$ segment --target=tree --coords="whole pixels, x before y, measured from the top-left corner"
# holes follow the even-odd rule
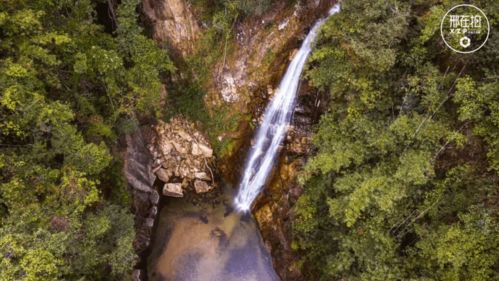
[[[155,116],[161,109],[158,102],[161,90],[161,78],[174,69],[166,53],[145,37],[137,21],[136,7],[138,1],[122,1],[118,8],[118,28],[114,34],[106,33],[104,27],[97,22],[95,3],[89,0],[77,1],[39,1],[9,1],[0,3],[0,210],[0,280],[123,280],[128,278],[136,258],[131,245],[134,237],[133,218],[126,201],[117,200],[117,196],[102,196],[122,192],[123,184],[120,173],[114,173],[116,160],[110,152],[115,145],[122,121],[133,118],[137,114]]]
[[[496,263],[498,230],[493,227],[497,222],[498,208],[493,198],[497,198],[497,154],[498,128],[496,120],[498,83],[495,78],[497,59],[491,47],[464,58],[441,45],[437,26],[444,12],[450,8],[452,4],[388,1],[343,1],[341,12],[329,19],[321,30],[320,38],[309,62],[307,76],[313,86],[331,94],[330,108],[322,118],[314,138],[317,153],[309,160],[300,178],[305,191],[294,208],[295,249],[303,256],[303,269],[309,280],[497,280]],[[486,10],[493,6],[492,2],[482,1],[481,6]],[[491,12],[492,19],[498,16]]]

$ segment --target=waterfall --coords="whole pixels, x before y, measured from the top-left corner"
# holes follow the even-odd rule
[[[239,187],[238,193],[234,201],[235,208],[239,211],[244,212],[249,211],[253,202],[263,188],[272,169],[280,147],[285,136],[293,113],[301,74],[303,70],[305,63],[311,51],[313,41],[315,40],[319,28],[325,22],[326,17],[317,21],[306,37],[299,50],[289,65],[276,93],[267,107],[263,116],[263,121],[261,125],[258,129],[254,141],[255,143],[250,150],[245,165],[245,167]],[[329,11],[329,15],[336,13],[340,10],[339,3]]]

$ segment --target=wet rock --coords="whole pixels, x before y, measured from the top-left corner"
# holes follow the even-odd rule
[[[217,227],[211,231],[211,234],[210,232],[212,238],[220,238],[226,236],[225,232],[221,229],[218,227]]]
[[[142,277],[143,275],[142,270],[138,269],[135,269],[132,273],[132,281],[143,281],[143,277]]]
[[[207,224],[209,221],[208,216],[205,214],[200,214],[199,218],[201,222],[204,222],[202,223]]]
[[[154,225],[154,219],[152,218],[147,218],[145,221],[145,227],[150,228],[152,228]]]
[[[157,205],[159,202],[160,196],[159,198],[159,193],[155,190],[153,190],[149,195],[149,199],[152,205]]]
[[[183,197],[182,183],[168,183],[164,185],[163,190],[163,195],[173,197]]]
[[[228,103],[234,108],[238,108],[236,112],[250,110],[256,97],[265,91],[256,91],[255,89],[271,84],[275,87],[275,80],[280,77],[290,54],[297,45],[299,40],[316,19],[324,16],[335,0],[304,0],[294,5],[290,5],[285,1],[276,1],[269,10],[261,15],[247,18],[237,23],[235,27],[236,35],[236,42],[240,47],[229,53],[213,67],[212,88],[209,92],[209,99],[213,104]]]
[[[263,225],[267,224],[267,225],[271,222],[272,222],[273,217],[272,216],[272,211],[269,205],[264,205],[263,207],[257,210],[256,209],[255,216],[256,220],[259,224]]]
[[[195,180],[194,185],[196,193],[205,193],[210,191],[214,188],[208,184],[204,181],[199,180]]]
[[[158,212],[158,207],[156,206],[152,206],[150,210],[149,211],[149,217],[154,218],[155,218]]]
[[[136,237],[133,243],[133,247],[135,251],[139,254],[144,252],[150,244],[151,238],[151,228],[149,228],[145,227],[145,223],[141,223],[142,227],[138,228],[137,231]]]

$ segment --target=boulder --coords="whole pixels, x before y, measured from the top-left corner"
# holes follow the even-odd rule
[[[146,218],[145,223],[144,222],[145,227],[150,228],[152,228],[154,225],[154,219],[152,218]]]
[[[142,275],[143,277],[142,270],[138,269],[134,269],[136,270],[133,270],[132,275],[132,281],[143,281]]]
[[[156,175],[161,181],[165,183],[169,182],[170,177],[170,173],[167,169],[163,168],[160,168],[157,172],[156,170]]]
[[[149,195],[149,199],[151,204],[153,205],[157,205],[159,202],[160,197],[158,192],[156,190],[152,190],[150,194]]]
[[[152,206],[150,210],[149,211],[149,217],[151,218],[155,218],[158,212],[158,207],[156,206]]]
[[[183,139],[190,142],[192,139],[192,138],[189,134],[182,130],[178,130],[176,133]]]
[[[166,169],[170,169],[170,170],[176,167],[177,166],[176,161],[176,159],[169,157],[162,163],[162,167]]]
[[[198,144],[194,142],[191,145],[191,154],[195,156],[199,156],[203,154],[202,153],[200,149]]]
[[[171,142],[170,141],[163,138],[162,138],[159,144],[159,148],[161,152],[163,155],[167,155],[170,154],[170,153],[173,148],[173,146]]]
[[[195,174],[195,178],[201,180],[208,181],[212,180],[210,176],[205,172],[196,172]]]
[[[200,144],[198,145],[202,155],[207,158],[211,158],[213,155],[213,150],[209,147],[208,146],[203,144]]]
[[[188,152],[187,148],[185,148],[182,144],[177,142],[174,142],[172,143],[176,151],[180,153],[181,154],[187,154]]]
[[[205,193],[210,191],[214,188],[208,184],[204,181],[199,180],[195,180],[194,182],[194,186],[196,193]]]
[[[183,197],[183,192],[181,183],[168,183],[164,185],[163,190],[163,195],[173,197]]]

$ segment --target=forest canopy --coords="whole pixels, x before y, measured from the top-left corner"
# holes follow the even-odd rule
[[[304,191],[293,210],[293,249],[301,258],[299,265],[307,280],[499,280],[499,230],[498,226],[499,178],[499,89],[497,68],[499,64],[499,1],[483,0],[472,2],[482,9],[490,21],[491,31],[487,44],[475,53],[463,55],[450,50],[442,41],[439,28],[442,17],[457,1],[342,0],[341,11],[324,23],[307,66],[305,77],[312,88],[329,95],[328,109],[317,126],[314,138],[314,150],[299,178]],[[123,176],[118,144],[122,136],[136,129],[140,118],[153,120],[180,114],[205,124],[205,131],[213,139],[239,125],[237,120],[223,120],[227,111],[209,112],[205,107],[203,81],[211,77],[209,68],[224,56],[224,43],[236,38],[236,24],[244,19],[262,16],[278,2],[269,0],[188,0],[205,25],[197,55],[184,61],[188,78],[169,86],[168,111],[165,105],[165,81],[174,82],[171,74],[177,71],[167,52],[150,39],[141,21],[140,0],[109,1],[105,0],[3,0],[0,6],[0,281],[23,280],[128,280],[138,257],[132,248],[135,234],[130,194]],[[286,4],[295,5],[302,1],[288,0]]]
[[[491,35],[486,45],[477,52],[465,55],[456,53],[445,46],[440,36],[440,21],[447,10],[460,3],[453,1],[354,1],[344,0],[340,12],[329,19],[322,29],[319,41],[309,63],[307,76],[314,87],[330,93],[330,108],[321,120],[313,141],[318,152],[310,159],[300,179],[306,191],[295,207],[294,231],[295,237],[294,247],[302,256],[302,264],[308,280],[498,280],[499,232],[498,226],[499,140],[498,27],[498,1],[476,1],[472,3],[483,9],[491,24]]]
[[[0,142],[0,268],[0,280],[125,280],[137,259],[131,245],[135,236],[127,186],[122,177],[119,157],[112,157],[118,136],[133,128],[136,114],[155,116],[160,109],[161,85],[160,77],[174,70],[165,50],[159,49],[153,41],[147,38],[139,25],[137,9],[138,0],[123,0],[118,6],[114,6],[115,22],[104,27],[98,8],[104,2],[87,0],[75,1],[38,0],[34,1],[0,1]]]

